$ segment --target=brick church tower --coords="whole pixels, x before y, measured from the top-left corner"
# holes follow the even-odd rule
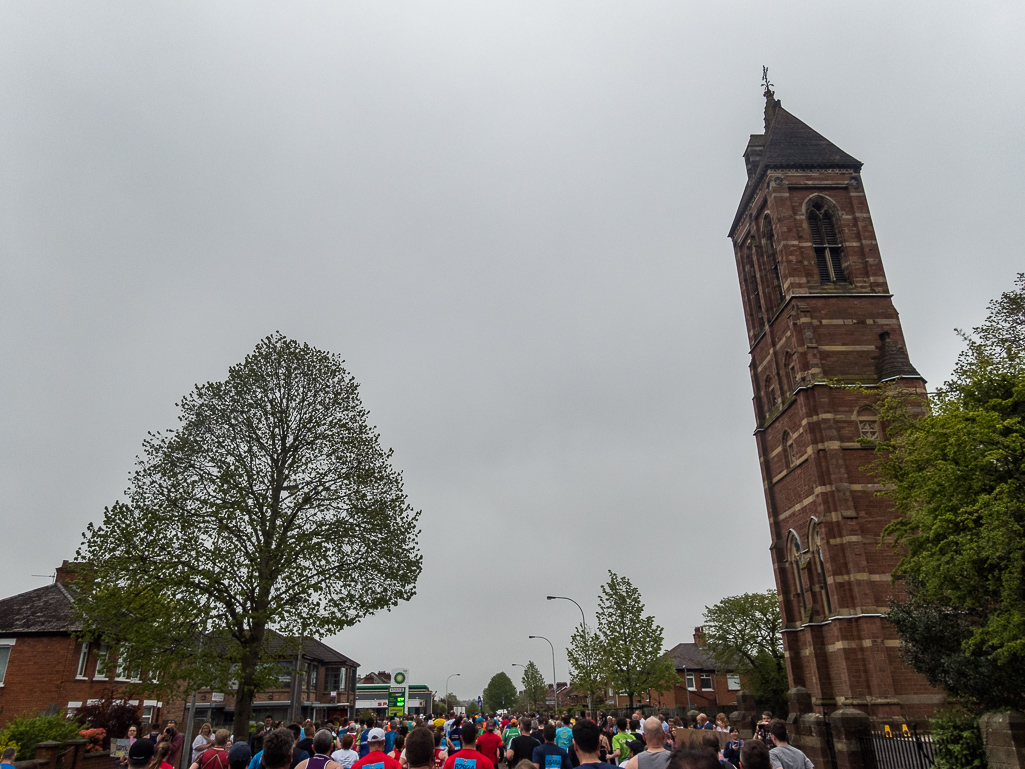
[[[834,385],[855,382],[879,392],[889,383],[924,394],[925,383],[906,355],[901,326],[889,292],[860,173],[862,164],[785,110],[767,86],[764,134],[752,135],[744,154],[749,178],[729,235],[734,245],[749,339],[757,444],[772,539],[771,556],[783,614],[784,639],[790,683],[810,691],[812,710],[825,715],[840,708],[857,708],[875,720],[918,719],[933,713],[944,697],[900,661],[898,635],[884,617],[893,587],[890,576],[897,560],[890,548],[878,546],[883,527],[895,516],[888,499],[877,497],[878,480],[861,469],[873,460],[873,450],[857,440],[880,435],[874,395]]]

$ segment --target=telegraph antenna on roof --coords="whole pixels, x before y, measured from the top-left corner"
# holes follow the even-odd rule
[[[762,82],[764,89],[763,95],[767,96],[770,95],[774,95],[774,92],[771,90],[775,85],[769,81],[768,72],[768,67],[763,64],[763,71]]]

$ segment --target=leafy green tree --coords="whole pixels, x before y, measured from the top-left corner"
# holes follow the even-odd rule
[[[626,577],[621,577],[610,570],[608,582],[601,588],[597,618],[598,626],[595,643],[599,673],[616,690],[628,696],[630,710],[634,708],[634,700],[639,694],[651,690],[659,692],[671,691],[679,679],[673,664],[663,647],[663,628],[656,624],[653,615],[644,616],[644,606],[639,592]]]
[[[79,738],[80,724],[76,721],[67,719],[64,712],[58,714],[33,716],[26,714],[12,718],[0,732],[0,743],[17,747],[16,761],[32,760],[35,756],[36,747],[40,742],[53,741],[62,742]]]
[[[226,380],[199,385],[180,401],[179,428],[147,437],[126,497],[105,510],[101,525],[89,525],[77,557],[85,563],[78,580],[85,636],[119,645],[118,662],[140,671],[142,689],[176,681],[221,686],[237,679],[234,738],[246,738],[255,692],[278,675],[277,661],[294,656],[299,637],[331,635],[375,612],[412,597],[421,568],[417,523],[419,514],[407,504],[400,473],[391,467],[391,452],[382,449],[359,398],[358,385],[336,356],[276,334],[263,339],[243,362],[230,367]],[[292,649],[281,638],[294,639]]]
[[[512,707],[515,703],[517,698],[517,689],[508,675],[504,672],[498,672],[491,678],[483,693],[483,702],[486,712],[494,712]]]
[[[585,634],[582,623],[575,628],[566,651],[569,664],[570,683],[579,691],[587,694],[595,707],[604,704],[608,683],[598,662],[601,656],[596,634],[592,631]]]
[[[1025,707],[1025,570],[1025,275],[1018,275],[1015,288],[989,304],[990,313],[983,325],[962,336],[967,341],[951,379],[932,397],[926,414],[923,403],[894,394],[882,403],[881,415],[887,428],[875,466],[900,516],[884,531],[903,552],[894,576],[904,581],[907,597],[891,606],[891,618],[902,637],[904,655],[912,666],[935,684],[943,686],[971,710]]]
[[[475,698],[469,700],[465,701],[464,705],[466,710],[466,714],[470,716],[474,716],[480,713],[480,709]]]
[[[760,593],[750,593],[724,598],[711,607],[705,607],[703,623],[705,650],[714,661],[718,670],[732,672],[743,676],[747,687],[762,705],[777,713],[786,711],[788,683],[782,639],[782,619],[778,597],[775,589]]]
[[[526,710],[533,711],[544,705],[547,692],[547,684],[538,666],[532,661],[528,661],[523,671],[522,678]]]

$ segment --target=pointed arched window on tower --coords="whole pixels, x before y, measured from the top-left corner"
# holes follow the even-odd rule
[[[809,526],[809,548],[811,552],[811,559],[816,573],[815,577],[822,597],[822,608],[828,618],[833,612],[822,545],[821,527],[817,518],[812,517]]]
[[[767,213],[762,220],[762,242],[768,268],[769,278],[772,288],[775,305],[779,305],[783,300],[783,282],[779,262],[775,246],[771,219]]]
[[[809,205],[807,211],[807,220],[815,253],[820,282],[825,283],[846,282],[846,278],[843,265],[843,250],[839,239],[835,213],[820,199],[815,199]]]
[[[800,609],[802,616],[807,615],[808,606],[804,576],[802,572],[802,545],[796,532],[792,528],[789,533],[787,551],[787,555],[793,580],[793,587],[797,595]]]

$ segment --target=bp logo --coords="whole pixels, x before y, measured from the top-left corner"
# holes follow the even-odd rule
[[[404,684],[406,681],[406,673],[402,671],[397,671],[394,676],[394,683],[400,685]]]

